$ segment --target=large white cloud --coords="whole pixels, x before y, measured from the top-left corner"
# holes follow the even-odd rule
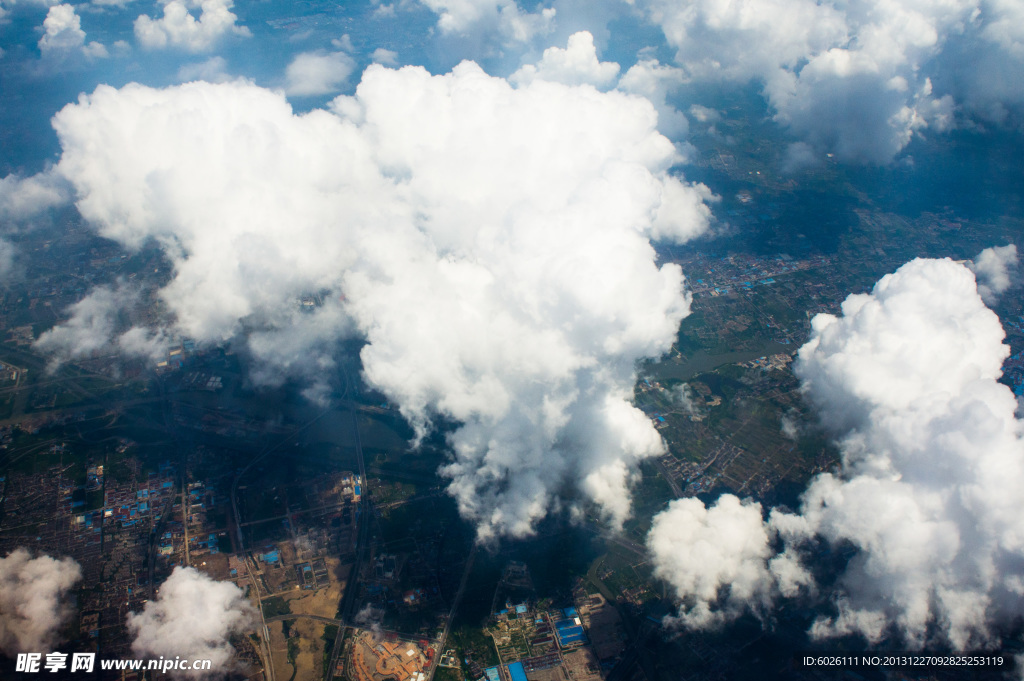
[[[819,315],[813,320],[811,339],[801,348],[795,368],[809,399],[817,408],[826,427],[836,433],[843,455],[842,471],[816,476],[803,496],[799,515],[774,511],[765,528],[747,527],[748,541],[760,541],[761,534],[778,535],[792,557],[801,553],[808,564],[814,560],[814,541],[823,539],[834,547],[853,546],[856,550],[830,594],[829,613],[816,620],[810,634],[820,638],[859,633],[872,644],[895,632],[912,648],[936,641],[961,650],[992,644],[999,628],[1024,614],[1024,585],[1019,568],[1024,562],[1024,517],[1019,513],[1024,486],[1024,424],[1015,417],[1017,402],[1009,388],[997,382],[1009,351],[998,318],[981,301],[972,272],[950,260],[918,260],[881,279],[870,294],[851,295],[842,306],[843,316]],[[763,558],[762,570],[769,571],[771,558]]]
[[[668,0],[649,0],[639,3],[677,51],[676,60],[693,78],[739,82],[760,81],[778,120],[823,153],[828,150],[843,159],[885,164],[905,147],[915,132],[928,127],[943,131],[953,123],[955,100],[968,108],[986,107],[989,111],[1004,103],[1019,106],[1024,99],[1024,86],[1016,78],[1000,79],[999,73],[1019,72],[1024,65],[1018,3],[980,0],[855,0],[848,2],[801,0],[741,0],[725,3],[713,0],[679,3]],[[944,82],[944,92],[933,92],[933,80]]]
[[[202,52],[210,49],[224,36],[230,34],[246,37],[252,35],[248,28],[236,24],[237,16],[231,11],[233,0],[172,0],[163,6],[163,16],[155,19],[147,15],[141,15],[135,20],[134,29],[136,38],[143,47],[153,49],[172,47],[180,48],[190,52]],[[198,19],[191,13],[190,9],[201,9]]]
[[[687,185],[667,173],[678,157],[671,143],[657,132],[655,109],[641,97],[537,80],[517,88],[467,62],[441,77],[417,68],[368,67],[354,97],[340,97],[329,110],[295,116],[281,95],[243,83],[194,83],[158,91],[133,84],[119,90],[103,87],[55,116],[63,151],[59,169],[77,188],[79,211],[104,235],[132,248],[156,238],[174,264],[174,279],[159,293],[173,318],[172,332],[215,343],[243,336],[269,382],[282,375],[328,378],[336,341],[351,334],[366,337],[362,358],[365,380],[388,395],[422,435],[440,413],[462,425],[450,436],[454,460],[445,470],[463,514],[477,522],[481,536],[529,534],[535,521],[560,503],[559,492],[570,482],[599,504],[613,525],[629,514],[628,486],[638,459],[663,451],[662,441],[645,416],[631,405],[635,359],[665,352],[689,303],[677,265],[656,266],[650,238],[687,240],[707,228],[706,188]]]
[[[948,400],[978,379],[992,382],[999,376],[1009,348],[1002,344],[1004,333],[996,315],[986,308],[977,293],[974,277],[967,268],[948,261],[918,259],[881,279],[870,294],[851,295],[842,305],[843,316],[819,315],[812,320],[812,338],[801,348],[795,368],[812,400],[829,415],[830,423],[845,426],[866,424],[875,409],[883,406],[902,414],[919,401],[933,395]]]
[[[230,636],[242,633],[253,626],[256,621],[256,612],[239,588],[230,582],[218,582],[193,568],[178,566],[160,587],[157,598],[146,603],[142,611],[128,614],[127,625],[133,638],[132,649],[139,656],[155,658],[159,656],[169,659],[210,660],[212,664],[209,672],[172,670],[171,676],[178,678],[202,678],[210,676],[221,677],[233,667],[234,650],[229,641]]]
[[[71,558],[56,559],[43,555],[35,558],[23,547],[0,559],[0,651],[10,656],[22,652],[44,652],[52,650],[59,630],[72,614],[68,601],[68,593],[81,578],[80,566]]]
[[[802,514],[807,530],[834,542],[847,541],[861,549],[843,575],[841,608],[837,618],[817,622],[817,634],[858,631],[871,641],[880,638],[886,626],[895,626],[912,646],[923,645],[931,625],[958,650],[988,642],[992,624],[1021,613],[1023,590],[1018,568],[1024,558],[1024,520],[1018,512],[1024,487],[1024,444],[1013,392],[997,381],[1009,351],[998,318],[982,303],[971,271],[948,260],[916,260],[880,280],[871,294],[852,296],[843,304],[843,318],[821,315],[814,320],[812,339],[801,349],[795,369],[828,425],[842,433],[843,475],[820,475],[804,496]]]

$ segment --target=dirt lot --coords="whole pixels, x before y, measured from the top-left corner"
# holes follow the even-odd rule
[[[326,560],[331,581],[330,587],[313,591],[299,589],[282,596],[289,602],[291,612],[295,613],[310,614],[328,618],[334,618],[343,592],[343,583],[334,578],[338,571],[339,560],[335,558],[329,558]]]
[[[291,635],[298,638],[297,652],[295,658],[295,665],[296,673],[294,681],[321,681],[323,677],[323,662],[324,642],[322,638],[325,624],[312,620],[301,618],[292,622]]]
[[[568,672],[570,681],[600,681],[601,679],[599,662],[593,652],[589,647],[584,647],[563,655],[564,666]]]
[[[292,668],[287,659],[287,642],[283,634],[283,622],[274,622],[267,625],[270,633],[270,645],[273,664],[276,677],[280,677],[287,678],[291,676]]]
[[[326,624],[304,618],[288,620],[288,638],[284,636],[285,622],[273,622],[268,625],[271,636],[271,646],[275,675],[278,679],[292,679],[294,671],[294,681],[321,681],[323,677],[323,664],[324,642],[322,637]],[[293,652],[293,660],[289,662],[289,641]]]

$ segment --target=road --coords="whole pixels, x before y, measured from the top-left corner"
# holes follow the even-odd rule
[[[645,546],[622,536],[621,534],[612,532],[605,527],[599,525],[593,521],[588,521],[584,526],[586,530],[598,536],[608,542],[614,543],[646,559],[648,558],[648,552]]]
[[[423,484],[429,487],[438,487],[446,482],[437,475],[431,476],[407,472],[389,468],[383,468],[371,466],[366,470],[370,473],[374,473],[375,475],[406,480]]]
[[[630,677],[634,665],[639,664],[648,679],[656,679],[655,670],[653,663],[645,647],[646,641],[656,628],[650,628],[645,621],[641,620],[637,629],[632,614],[623,607],[597,574],[598,563],[596,561],[590,568],[587,575],[589,581],[595,585],[601,594],[617,611],[626,633],[630,642],[623,656],[607,677],[607,681],[624,681]]]
[[[291,511],[291,512],[284,514],[246,522],[239,524],[243,527],[257,525],[269,522],[282,520],[305,514],[313,514],[326,513],[344,507],[344,503],[323,505],[308,509]]]
[[[189,543],[190,541],[188,528],[189,524],[189,508],[188,485],[187,468],[183,467],[182,478],[182,487],[181,500],[183,520],[182,524],[183,528],[185,555],[185,563],[186,567],[190,566],[190,550]],[[187,453],[183,458],[185,464],[187,465]]]
[[[682,498],[684,495],[682,490],[679,485],[658,457],[653,460],[655,466],[668,483],[670,486],[676,498]]]
[[[308,429],[329,412],[325,410],[317,416],[283,438],[273,445],[266,448],[250,461],[248,465],[240,471],[233,481],[231,489],[231,505],[235,523],[239,552],[248,565],[247,571],[252,589],[256,597],[262,625],[261,648],[261,654],[265,661],[264,667],[267,672],[267,681],[275,681],[272,657],[270,650],[270,636],[263,610],[259,584],[256,580],[256,563],[254,559],[249,565],[250,556],[245,544],[242,529],[242,520],[238,510],[237,499],[237,491],[240,480],[253,466],[270,454],[294,439],[295,436]]]
[[[369,537],[373,514],[372,503],[369,499],[369,491],[365,463],[358,424],[358,407],[351,400],[346,403],[351,412],[355,446],[362,489],[359,505],[359,518],[354,562],[348,577],[339,610],[341,621],[346,625],[353,625],[352,610],[357,600],[359,574],[365,553],[369,548]],[[332,650],[328,667],[326,681],[332,678],[343,647],[342,643],[347,628],[342,625],[337,633]]]
[[[450,632],[451,626],[460,603],[473,566],[478,547],[475,543],[467,560],[459,588],[453,600],[437,650],[427,674],[427,681],[432,681],[440,659],[446,648],[447,639]]]
[[[339,620],[310,614],[294,613],[290,613],[266,618],[265,622],[269,623],[289,620],[301,618],[310,619],[326,623],[340,626],[343,622]]]

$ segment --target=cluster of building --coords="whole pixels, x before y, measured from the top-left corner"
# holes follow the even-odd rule
[[[127,653],[131,644],[123,624],[128,613],[139,610],[150,595],[154,566],[149,558],[149,532],[167,521],[173,502],[176,470],[166,463],[147,475],[141,475],[137,463],[127,451],[133,445],[122,440],[116,452],[124,458],[125,479],[118,480],[107,473],[105,465],[94,462],[86,465],[84,479],[74,480],[71,473],[72,465],[54,465],[44,472],[29,475],[10,473],[3,482],[4,529],[0,533],[0,556],[22,545],[37,552],[55,556],[70,556],[81,566],[84,583],[90,585],[78,596],[80,648],[96,651],[101,647],[106,654]],[[63,444],[53,444],[47,457],[73,460],[74,456]]]
[[[751,369],[761,369],[765,371],[774,370],[786,370],[789,365],[793,360],[793,355],[784,353],[778,353],[768,356],[764,356],[745,362],[740,363],[740,366]]]
[[[356,525],[355,489],[361,490],[361,479],[350,472],[337,472],[324,475],[303,486],[300,509],[286,505],[278,510],[282,514],[248,520],[241,524],[253,559],[249,567],[239,558],[229,556],[229,578],[242,586],[248,585],[248,571],[252,570],[262,595],[288,594],[297,590],[301,592],[316,591],[330,586],[337,579],[331,576],[328,558],[342,556],[353,551]],[[257,504],[261,498],[268,496],[276,500],[298,497],[279,487],[263,488],[248,498],[251,504]],[[240,487],[246,495],[255,492],[254,488]]]
[[[574,605],[561,608],[550,607],[550,598],[536,603],[531,599],[517,604],[506,602],[502,608],[494,613],[485,631],[493,640],[499,664],[485,668],[466,660],[472,681],[599,681],[622,657],[627,639],[618,611],[599,594],[589,594],[579,583],[573,594]],[[498,589],[509,587],[503,580]]]
[[[178,369],[182,369],[192,363],[195,357],[201,354],[194,340],[185,338],[179,344],[168,348],[164,359],[156,362],[156,369],[159,371],[168,371]],[[193,372],[193,380],[195,380],[195,374],[200,372]]]
[[[736,254],[718,258],[713,258],[700,254],[696,254],[686,262],[691,271],[702,272],[701,278],[688,278],[688,283],[695,297],[726,295],[734,291],[749,290],[759,286],[768,286],[776,283],[775,276],[821,267],[830,263],[827,257],[819,255],[797,260],[787,255],[764,257],[748,254]]]
[[[313,560],[300,563],[295,565],[297,582],[302,589],[311,590],[327,587],[330,582],[326,561],[323,557],[319,557]]]
[[[185,390],[197,390],[211,392],[218,392],[224,388],[223,377],[218,375],[203,371],[189,371],[183,375],[179,385],[180,389]],[[166,368],[166,361],[164,365]]]

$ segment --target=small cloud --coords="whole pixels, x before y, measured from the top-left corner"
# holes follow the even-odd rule
[[[68,592],[81,578],[81,567],[71,558],[56,559],[45,555],[33,558],[26,548],[18,548],[0,560],[0,646],[0,652],[13,657],[14,653],[52,650],[59,630],[72,615],[67,600]]]
[[[383,48],[378,48],[372,53],[371,58],[373,62],[388,66],[397,66],[398,64],[397,58],[398,56],[396,52]]]
[[[311,96],[329,94],[339,91],[355,68],[355,63],[349,55],[343,52],[310,52],[298,54],[286,68],[286,93],[291,96]]]
[[[214,83],[226,82],[230,77],[226,71],[226,60],[222,57],[216,56],[201,62],[191,63],[181,66],[177,73],[178,80],[182,82],[203,81]]]
[[[674,388],[671,394],[674,401],[688,416],[700,416],[700,411],[695,400],[692,388],[686,383],[682,383]]]
[[[4,239],[0,239],[0,283],[5,283],[10,280],[15,269],[15,257],[17,250],[13,244]]]
[[[799,426],[794,413],[785,413],[780,420],[780,430],[784,437],[791,440],[797,440],[799,436]]]
[[[349,34],[343,34],[340,38],[332,39],[331,43],[336,49],[352,54],[356,52],[350,37]]]
[[[763,521],[761,504],[751,500],[742,500],[726,493],[709,508],[697,498],[673,500],[668,508],[655,516],[647,540],[655,575],[669,583],[680,602],[679,617],[667,618],[666,624],[693,629],[715,629],[737,618],[746,612],[762,613],[772,606],[783,582],[794,589],[810,581],[807,573],[799,569],[793,570],[788,561],[772,560],[771,533]]]
[[[58,173],[51,168],[35,175],[25,178],[15,175],[0,178],[0,218],[12,221],[26,221],[38,216],[50,208],[69,203],[72,196],[72,190],[68,182]]]
[[[232,0],[200,0],[201,13],[198,20],[190,13],[188,8],[182,0],[172,0],[163,7],[163,16],[157,20],[142,14],[135,20],[134,29],[136,38],[143,47],[149,49],[161,49],[169,47],[176,47],[191,52],[200,52],[209,50],[224,36],[230,33],[241,37],[250,37],[251,33],[248,28],[236,24],[237,16],[229,10],[233,5]]]
[[[822,161],[811,145],[804,142],[795,142],[788,146],[782,160],[782,168],[783,172],[788,174],[815,167],[821,165]]]
[[[219,582],[193,568],[178,566],[160,587],[157,598],[146,603],[142,612],[128,614],[127,625],[133,636],[132,650],[139,656],[197,659],[211,660],[212,665],[211,675],[228,673],[233,667],[235,651],[228,638],[249,629],[255,621],[255,612],[241,590],[232,582]],[[181,678],[200,678],[189,672],[172,672],[172,676],[177,675]]]
[[[993,247],[987,248],[980,252],[969,266],[974,273],[978,282],[978,291],[984,301],[991,304],[1012,285],[1012,275],[1018,263],[1017,248],[1013,243],[1002,247]]]
[[[690,116],[701,123],[714,123],[720,120],[721,116],[717,110],[697,104],[693,104],[689,109]]]
[[[147,358],[154,361],[166,357],[170,344],[170,340],[162,329],[152,330],[141,327],[133,327],[118,337],[117,344],[122,354],[131,357]]]
[[[49,8],[43,27],[45,32],[37,43],[44,58],[64,59],[76,53],[89,58],[102,58],[108,56],[107,50],[101,43],[95,42],[86,43],[86,34],[81,27],[81,21],[73,6],[68,4],[60,4]]]
[[[70,318],[41,334],[33,347],[50,356],[49,370],[53,370],[65,362],[82,357],[88,357],[98,353],[115,352],[114,337],[120,325],[121,311],[135,307],[139,300],[139,292],[119,282],[116,288],[101,286],[94,288],[88,295],[69,307]],[[127,356],[138,354],[149,355],[152,343],[143,343],[143,337],[129,331],[119,337],[127,344],[118,348]]]
[[[536,36],[548,33],[553,29],[556,12],[555,8],[544,8],[534,13],[522,12],[514,0],[420,0],[423,4],[439,15],[438,26],[444,34],[467,35],[471,33],[478,34],[489,31],[496,31],[508,41],[522,43],[530,41]]]

